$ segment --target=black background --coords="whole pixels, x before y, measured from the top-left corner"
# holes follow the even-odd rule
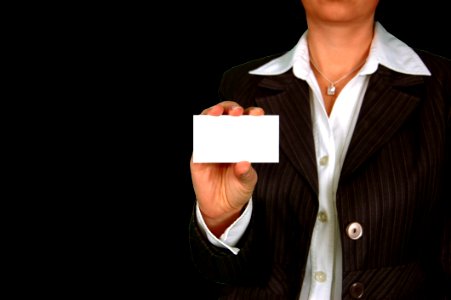
[[[306,28],[304,13],[298,0],[217,0],[206,2],[193,1],[126,5],[120,4],[96,7],[88,15],[89,22],[77,39],[83,42],[75,48],[85,52],[88,69],[83,71],[83,80],[91,83],[89,111],[87,118],[92,119],[89,128],[84,128],[85,162],[81,163],[83,180],[77,181],[79,192],[90,199],[80,213],[83,218],[81,226],[74,226],[77,254],[70,264],[81,275],[71,284],[76,292],[84,294],[88,287],[95,290],[94,295],[122,295],[130,298],[151,299],[211,299],[212,288],[195,270],[189,258],[188,226],[194,202],[189,172],[189,163],[192,147],[192,115],[217,102],[217,90],[222,73],[228,68],[254,58],[292,49]],[[411,46],[451,57],[451,47],[449,42],[451,23],[446,13],[445,1],[382,1],[378,14],[383,26],[390,32]]]

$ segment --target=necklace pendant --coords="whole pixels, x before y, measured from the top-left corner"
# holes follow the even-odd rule
[[[327,88],[327,95],[331,96],[335,95],[336,87],[331,83],[330,83]]]

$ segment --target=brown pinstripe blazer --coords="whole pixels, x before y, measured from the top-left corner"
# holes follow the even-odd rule
[[[451,60],[418,50],[418,53],[432,73],[430,77],[414,76],[398,73],[381,66],[371,78],[343,166],[337,193],[337,206],[343,251],[343,299],[353,299],[353,283],[359,283],[364,292],[363,299],[450,299],[451,281],[451,181],[449,175],[450,168],[451,110]],[[267,62],[275,56],[270,56],[237,66],[225,72],[220,87],[221,100],[238,100],[244,107],[261,106],[266,113],[280,115],[280,162],[276,164],[254,164],[259,177],[253,197],[254,207],[251,224],[239,244],[241,250],[237,256],[211,245],[202,236],[193,218],[190,227],[190,245],[193,262],[203,275],[222,286],[222,299],[298,299],[312,232],[318,209],[318,183],[307,84],[293,76],[291,70],[279,76],[249,76],[248,71]],[[357,240],[350,240],[345,233],[346,226],[355,220],[363,226],[363,237]]]

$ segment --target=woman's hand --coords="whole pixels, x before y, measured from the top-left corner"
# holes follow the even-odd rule
[[[200,210],[207,225],[212,233],[219,237],[224,231],[229,226],[240,216],[242,210],[251,198],[257,179],[257,174],[249,162],[245,161],[234,163],[194,163],[191,156],[190,166],[192,181],[196,197]],[[210,115],[214,116],[227,115],[235,116],[248,115],[264,115],[263,109],[256,107],[244,108],[234,101],[224,101],[202,111],[201,115]]]

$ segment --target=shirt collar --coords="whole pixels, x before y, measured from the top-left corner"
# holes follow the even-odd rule
[[[371,74],[376,71],[378,64],[382,65],[397,72],[414,75],[431,75],[426,66],[412,48],[385,30],[385,28],[378,22],[375,23],[375,32],[367,61],[358,74],[364,75]],[[249,71],[250,74],[261,75],[278,75],[287,71],[291,68],[293,68],[294,75],[301,79],[306,79],[311,70],[309,62],[309,56],[307,42],[307,34],[308,30],[306,30],[301,37],[297,44],[289,51],[284,54],[253,70]]]

